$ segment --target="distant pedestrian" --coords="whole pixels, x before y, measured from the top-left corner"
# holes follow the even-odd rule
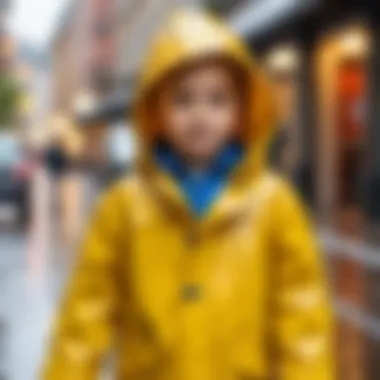
[[[68,158],[66,153],[62,145],[59,141],[53,141],[47,148],[45,152],[45,163],[48,170],[54,180],[59,179],[68,171],[70,164],[69,158]]]
[[[80,133],[73,122],[69,118],[57,115],[50,120],[50,127],[52,132],[50,141],[45,151],[45,164],[50,177],[52,208],[52,217],[53,225],[56,226],[59,233],[60,240],[66,244],[71,245],[75,243],[83,223],[84,203],[83,194],[84,181],[83,174],[80,168],[82,149],[82,141]]]

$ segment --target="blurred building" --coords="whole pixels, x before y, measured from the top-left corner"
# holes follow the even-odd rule
[[[82,103],[84,98],[95,98],[105,90],[109,84],[109,75],[112,67],[114,56],[112,27],[113,1],[109,0],[82,0],[70,2],[63,17],[53,42],[54,99],[56,108],[65,112],[71,112]]]
[[[10,0],[0,0],[0,72],[8,71],[10,69],[12,61],[14,54],[14,42],[7,30],[6,23],[11,4]]]
[[[112,87],[113,69],[115,57],[113,19],[115,2],[111,0],[79,0],[70,2],[62,18],[53,42],[52,63],[54,110],[62,114],[74,118],[78,115],[86,114],[93,111],[94,107],[102,100]],[[90,157],[100,151],[89,137],[87,153]]]

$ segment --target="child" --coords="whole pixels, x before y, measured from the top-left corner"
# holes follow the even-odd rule
[[[135,173],[105,195],[92,222],[82,248],[80,262],[69,288],[60,313],[44,380],[85,380],[98,378],[101,360],[111,346],[116,353],[117,380],[133,380],[333,380],[331,349],[331,318],[320,257],[302,207],[289,185],[265,167],[265,151],[276,123],[268,86],[246,49],[234,34],[213,18],[194,12],[176,14],[158,36],[143,68],[136,101],[136,123],[141,139],[141,153]]]

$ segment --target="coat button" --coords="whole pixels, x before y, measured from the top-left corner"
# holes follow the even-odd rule
[[[201,289],[199,285],[197,284],[185,284],[182,289],[182,299],[185,301],[189,302],[193,302],[199,300],[201,297]]]

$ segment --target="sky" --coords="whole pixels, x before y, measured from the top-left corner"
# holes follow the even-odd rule
[[[47,46],[58,25],[58,21],[65,7],[70,0],[11,0],[12,6],[9,17],[9,28],[11,33],[17,37],[31,44],[37,48],[45,49]]]

